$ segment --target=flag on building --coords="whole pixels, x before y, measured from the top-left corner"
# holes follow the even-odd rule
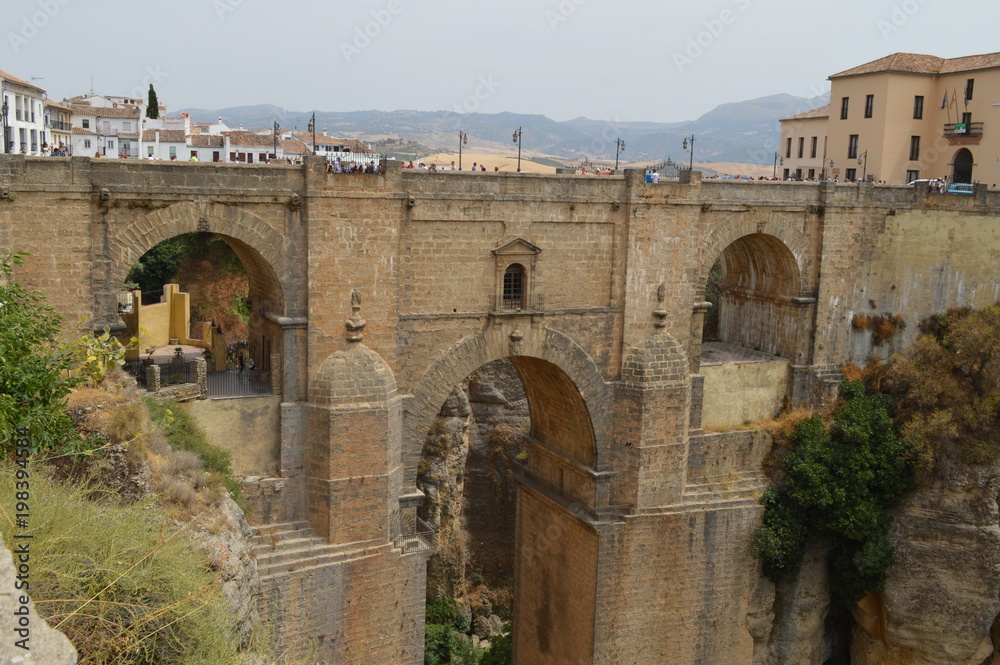
[[[947,93],[945,90],[943,100],[940,108],[941,110],[945,110],[948,106],[948,98]]]

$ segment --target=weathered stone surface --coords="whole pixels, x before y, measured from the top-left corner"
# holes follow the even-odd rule
[[[998,662],[994,653],[993,628],[1000,611],[1000,484],[997,480],[1000,467],[956,473],[929,488],[911,493],[898,508],[891,536],[897,550],[897,561],[891,569],[884,596],[870,599],[854,612],[857,622],[852,647],[852,662],[861,665],[975,665]]]
[[[4,626],[0,634],[0,665],[74,665],[77,661],[77,650],[62,633],[51,628],[37,615],[33,604],[29,598],[26,606],[21,605],[22,596],[26,596],[26,592],[15,589],[17,573],[11,553],[0,539],[0,626]],[[15,612],[20,612],[27,606],[27,628]],[[17,644],[18,640],[22,640],[27,649],[20,648]],[[27,634],[16,634],[19,629],[28,631]]]
[[[191,532],[191,538],[207,557],[212,570],[219,572],[223,595],[227,600],[229,611],[236,617],[241,648],[247,646],[254,623],[259,619],[257,605],[261,590],[257,567],[251,547],[252,532],[243,512],[233,500],[227,497],[220,501],[211,528],[204,526]]]

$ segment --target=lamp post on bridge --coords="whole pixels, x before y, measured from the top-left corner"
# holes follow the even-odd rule
[[[773,178],[777,180],[777,167],[779,164],[783,165],[783,159],[778,152],[774,152],[774,161]]]
[[[461,130],[459,132],[459,161],[458,168],[461,172],[462,168],[462,155],[463,145],[467,144],[467,133]]]
[[[863,176],[860,182],[865,182],[867,173],[866,174],[867,166],[867,150],[858,156],[858,163],[863,165]]]
[[[517,143],[518,147],[518,153],[517,172],[520,173],[521,171],[521,158],[522,136],[523,132],[521,126],[513,133],[513,142]]]
[[[689,171],[693,171],[693,154],[694,150],[695,136],[691,135],[690,137],[684,139],[683,146],[684,149],[690,149]]]
[[[278,122],[274,120],[274,125],[273,129],[274,135],[274,160],[277,161],[278,157],[277,153],[278,137],[280,132],[280,128]]]
[[[625,141],[620,138],[616,138],[616,155],[615,170],[617,171],[619,167],[619,154],[625,150]]]
[[[312,153],[314,156],[317,152],[316,139],[316,131],[315,112],[313,112],[310,120],[308,126],[309,131],[311,131],[312,135]]]

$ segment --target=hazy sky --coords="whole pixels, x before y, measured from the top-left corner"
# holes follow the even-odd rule
[[[150,81],[171,111],[189,107],[214,108],[269,103],[294,111],[324,110],[399,109],[537,113],[561,120],[584,116],[600,120],[671,122],[692,119],[722,103],[784,93],[808,97],[827,91],[829,75],[900,50],[950,57],[1000,51],[998,0],[830,0],[822,3],[797,0],[388,0],[169,0],[5,0],[0,69],[24,79],[34,78],[56,100],[93,90],[103,94],[144,95]]]

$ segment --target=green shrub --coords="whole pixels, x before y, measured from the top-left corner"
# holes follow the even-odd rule
[[[512,643],[511,624],[509,622],[504,624],[502,634],[490,638],[490,648],[484,653],[479,665],[511,665],[512,661]]]
[[[231,467],[231,456],[229,452],[211,444],[194,419],[174,400],[161,401],[148,397],[144,402],[155,425],[162,427],[167,441],[173,449],[193,452],[199,456],[206,471],[210,472],[210,477],[214,478],[225,487],[229,494],[245,513],[249,513],[249,504],[242,498],[242,487],[238,478],[234,476]]]
[[[98,491],[67,486],[46,477],[32,465],[30,526],[32,550],[30,592],[40,615],[68,636],[80,653],[80,665],[123,663],[134,665],[175,665],[183,662],[204,665],[226,665],[236,662],[237,641],[231,616],[204,558],[195,553],[179,528],[151,512],[148,503],[125,505],[102,499]],[[0,505],[14,506],[14,469],[0,466]],[[7,543],[12,542],[12,525],[0,519],[0,531]]]
[[[888,570],[894,559],[894,550],[887,537],[891,521],[888,512],[913,486],[912,455],[908,446],[899,438],[897,426],[890,417],[888,396],[881,394],[866,394],[863,382],[844,382],[842,389],[844,401],[835,412],[833,425],[828,430],[818,415],[801,422],[792,435],[793,450],[781,461],[788,478],[784,485],[770,489],[760,500],[765,508],[763,522],[753,538],[754,551],[762,561],[765,574],[774,581],[797,571],[801,564],[806,545],[810,541],[826,544],[829,550],[830,585],[835,599],[842,607],[850,608],[868,591],[882,592]]]
[[[460,632],[467,632],[471,624],[471,618],[453,598],[442,598],[428,604],[426,610],[426,624],[446,625]]]

